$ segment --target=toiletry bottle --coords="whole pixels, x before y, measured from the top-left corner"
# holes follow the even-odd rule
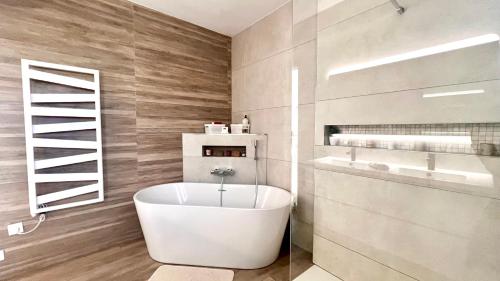
[[[242,132],[243,134],[247,134],[250,133],[249,126],[249,120],[246,114],[242,120],[242,124],[243,124],[242,128]]]

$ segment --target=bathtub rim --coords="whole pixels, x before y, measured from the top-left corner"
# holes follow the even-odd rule
[[[292,203],[292,195],[290,191],[277,187],[263,184],[259,184],[259,186],[271,187],[271,188],[279,190],[281,192],[285,192],[289,194],[290,200],[287,204],[279,207],[271,208],[243,208],[212,206],[208,206],[186,205],[175,204],[155,203],[142,201],[137,198],[140,193],[149,189],[163,185],[184,183],[189,184],[218,184],[216,183],[211,183],[189,182],[174,182],[172,183],[167,183],[150,186],[141,189],[134,193],[133,200],[136,205],[138,203],[143,204],[159,206],[175,206],[185,208],[185,207],[198,208],[220,209],[220,208],[224,209],[228,209],[246,211],[252,210],[253,211],[269,211],[278,210],[286,207],[291,209]],[[247,185],[253,187],[256,185],[240,184],[226,184],[223,186],[232,185]]]

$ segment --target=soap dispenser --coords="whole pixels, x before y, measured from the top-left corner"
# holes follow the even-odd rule
[[[248,115],[244,115],[244,118],[242,120],[242,133],[246,134],[250,133],[250,129],[249,120],[247,116]]]

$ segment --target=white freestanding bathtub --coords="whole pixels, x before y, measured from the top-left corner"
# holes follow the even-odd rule
[[[243,269],[253,269],[267,266],[277,259],[290,211],[290,193],[282,189],[270,186],[260,185],[256,208],[253,209],[255,189],[254,185],[244,185],[224,184],[223,204],[220,208],[220,184],[192,183],[172,183],[154,186],[141,190],[134,195],[134,200],[149,253],[154,260],[164,263],[180,264]]]

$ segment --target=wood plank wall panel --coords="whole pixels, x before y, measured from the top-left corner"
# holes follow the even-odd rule
[[[204,123],[213,121],[230,122],[231,108],[230,67],[230,38],[201,28],[141,7],[135,6],[136,76],[138,148],[138,171],[141,184],[149,185],[182,180],[182,157],[181,134],[185,132],[202,132]]]
[[[230,38],[179,20],[121,0],[1,0],[0,5],[0,247],[6,250],[6,260],[0,263],[0,280],[14,280],[29,272],[140,237],[141,233],[131,196],[140,188],[156,183],[170,182],[182,179],[181,132],[199,132],[203,130],[202,124],[211,121],[230,121]],[[105,185],[105,203],[48,213],[48,219],[39,230],[28,236],[7,237],[7,224],[23,220],[27,229],[34,225],[29,214],[24,139],[24,130],[20,58],[26,58],[101,70],[101,96]]]

